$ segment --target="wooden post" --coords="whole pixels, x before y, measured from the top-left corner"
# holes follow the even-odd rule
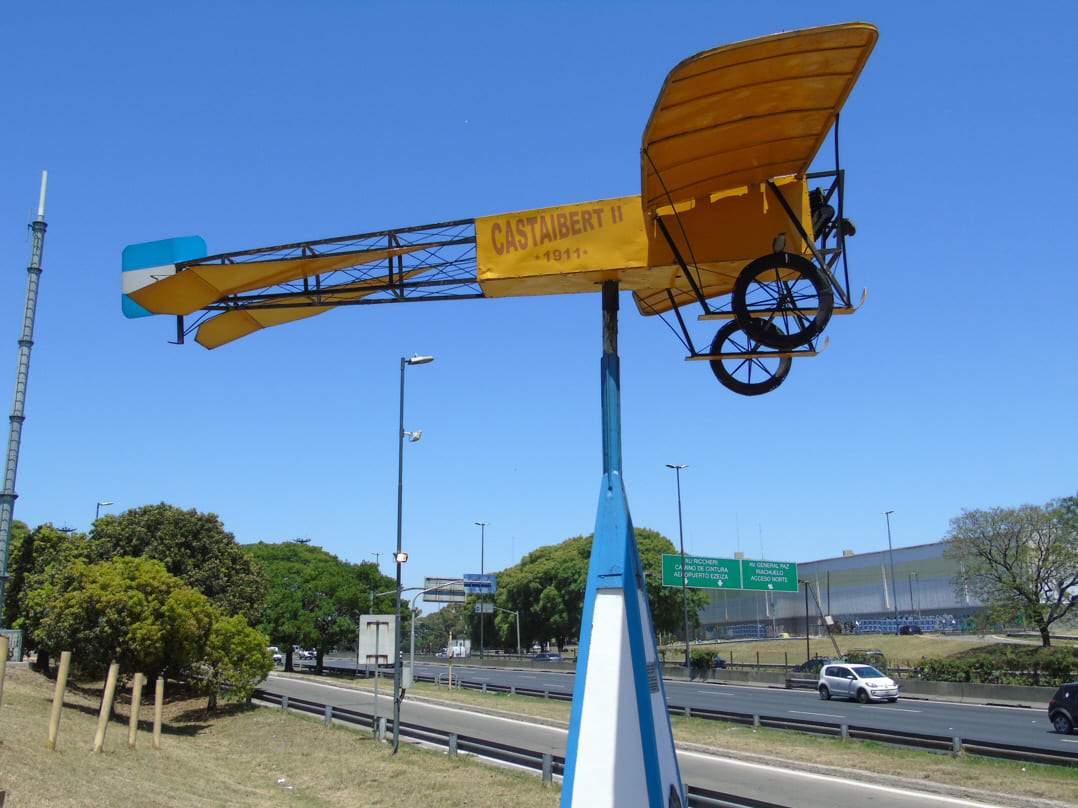
[[[129,748],[135,749],[139,713],[144,676],[140,673],[135,673],[132,685],[132,689],[128,741]]]
[[[98,722],[93,745],[94,753],[102,751],[107,727],[115,695],[119,671],[119,663],[112,662],[108,671],[105,689],[99,713]]]
[[[164,693],[164,678],[160,676],[156,679],[154,716],[153,731],[153,748],[156,750],[160,748],[160,740],[162,720]]]
[[[2,706],[2,701],[5,675],[6,671],[6,663],[9,651],[9,639],[7,635],[0,635],[0,706]]]
[[[71,651],[62,651],[56,681],[48,731],[46,749],[55,750],[66,682],[70,666]]]

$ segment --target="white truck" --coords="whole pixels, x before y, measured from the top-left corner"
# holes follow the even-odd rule
[[[436,656],[439,658],[467,658],[471,656],[471,639],[452,639],[449,647],[444,647],[439,650]]]

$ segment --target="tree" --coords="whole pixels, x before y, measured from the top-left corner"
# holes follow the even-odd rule
[[[387,612],[394,609],[392,596],[386,596],[374,603],[371,595],[396,589],[395,580],[382,575],[376,565],[370,563],[350,564],[316,546],[292,542],[269,544],[260,542],[242,548],[261,567],[268,580],[268,597],[259,628],[281,647],[285,655],[286,670],[292,667],[292,645],[316,648],[316,670],[321,671],[325,653],[340,645],[355,642],[359,614],[368,613],[379,606]]]
[[[226,615],[243,614],[251,626],[259,622],[266,595],[266,582],[256,566],[215,514],[182,509],[163,503],[131,509],[119,515],[108,514],[94,521],[90,536],[95,561],[125,556],[153,558],[161,562],[168,571],[202,593]]]
[[[429,653],[433,653],[444,647],[448,647],[450,636],[458,638],[468,635],[468,630],[464,615],[467,608],[465,604],[446,604],[440,609],[428,615],[416,618],[416,640],[417,650],[422,649]]]
[[[1050,627],[1078,607],[1078,503],[1069,498],[1048,503],[1044,507],[1028,505],[1013,509],[997,508],[967,511],[952,520],[944,556],[960,563],[960,572],[951,580],[959,593],[967,591],[982,602],[993,619],[1002,621],[1027,620],[1038,630],[1044,648],[1051,645]]]
[[[592,536],[578,536],[554,545],[540,547],[524,557],[519,564],[497,574],[496,606],[512,611],[519,611],[523,647],[527,647],[536,642],[546,645],[553,639],[560,648],[578,636],[583,607],[592,542]],[[506,621],[494,621],[495,626],[500,626],[498,642],[507,647],[515,647]],[[478,617],[473,611],[467,615],[473,642],[478,636]]]
[[[30,531],[26,524],[17,520],[12,520],[6,565],[7,579],[4,588],[4,597],[0,619],[0,625],[11,628],[18,616],[18,600],[25,576],[26,569],[32,562],[32,545],[29,541]],[[29,551],[26,545],[30,545]]]
[[[547,643],[553,638],[560,647],[579,636],[593,536],[577,536],[556,545],[542,547],[525,556],[519,564],[497,575],[496,605],[504,609],[520,612],[522,643],[525,647],[534,642]],[[635,528],[635,534],[655,629],[659,632],[681,632],[684,622],[684,606],[680,587],[663,587],[661,579],[662,554],[675,552],[673,544],[659,533],[645,528]],[[516,623],[514,615],[499,613],[494,622],[500,643],[505,647],[516,647]],[[699,590],[688,590],[690,622],[694,626],[699,624],[698,612],[708,603],[707,595]],[[479,633],[474,614],[468,614],[473,638]]]
[[[266,635],[250,627],[242,616],[228,616],[216,614],[201,664],[195,666],[194,683],[206,690],[208,694],[208,709],[216,710],[218,693],[230,700],[244,700],[250,698],[258,683],[264,680],[273,666],[272,658],[267,649],[269,641]]]
[[[123,557],[90,565],[79,559],[65,565],[53,565],[41,576],[40,585],[26,593],[41,617],[36,633],[41,647],[54,654],[62,650],[71,650],[76,669],[89,674],[101,673],[111,662],[119,662],[122,674],[144,673],[151,679],[159,675],[181,677],[201,659],[213,626],[214,610],[207,597],[168,573],[160,562],[142,558]]]
[[[660,533],[644,528],[636,529],[637,542],[646,581],[650,609],[655,630],[660,636],[664,634],[683,634],[685,627],[685,599],[681,586],[664,586],[662,580],[662,555],[677,553],[674,544]],[[700,589],[688,588],[685,593],[687,597],[689,626],[690,631],[700,626],[699,612],[709,604],[709,595]]]
[[[35,669],[47,673],[50,665],[50,651],[38,640],[38,629],[50,603],[49,596],[38,591],[49,580],[51,575],[76,560],[89,561],[92,555],[90,543],[87,534],[60,530],[47,522],[31,531],[13,531],[12,552],[9,566],[10,584],[5,597],[5,624],[24,632],[25,647],[37,649]]]

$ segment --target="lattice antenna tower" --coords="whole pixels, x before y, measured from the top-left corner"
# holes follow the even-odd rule
[[[23,324],[20,336],[13,408],[10,417],[10,428],[4,470],[3,487],[0,491],[0,628],[3,628],[3,609],[7,578],[7,565],[10,543],[14,502],[16,498],[15,485],[22,426],[25,419],[25,402],[39,283],[42,271],[41,263],[46,225],[44,214],[48,171],[43,171],[37,216],[31,223],[32,236],[31,259],[29,265]]]

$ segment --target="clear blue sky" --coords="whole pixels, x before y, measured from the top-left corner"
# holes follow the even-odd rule
[[[100,500],[108,513],[159,501],[216,513],[242,543],[306,538],[349,561],[380,559],[386,573],[395,544],[399,358],[432,353],[437,360],[408,370],[405,427],[424,436],[405,448],[405,584],[480,570],[480,521],[486,522],[486,571],[502,570],[536,547],[593,531],[601,472],[599,417],[600,299],[595,295],[360,307],[269,330],[209,353],[193,343],[177,348],[172,318],[124,319],[120,310],[120,254],[126,244],[195,233],[220,252],[638,193],[640,136],[663,78],[682,59],[706,48],[779,31],[860,19],[879,25],[881,40],[842,116],[848,213],[859,229],[848,247],[854,287],[869,289],[860,313],[831,321],[829,347],[819,358],[796,361],[787,382],[770,395],[746,399],[723,389],[703,363],[684,362],[684,350],[657,318],[642,318],[623,295],[620,340],[625,480],[634,523],[678,540],[676,481],[665,463],[681,463],[685,545],[690,554],[803,561],[886,548],[886,509],[896,547],[938,541],[962,509],[1044,502],[1076,491],[1075,256],[1075,49],[1078,3],[648,3],[67,2],[8,5],[0,38],[0,396],[11,403],[30,250],[26,227],[44,169],[49,170],[48,223],[14,517],[87,530]]]

